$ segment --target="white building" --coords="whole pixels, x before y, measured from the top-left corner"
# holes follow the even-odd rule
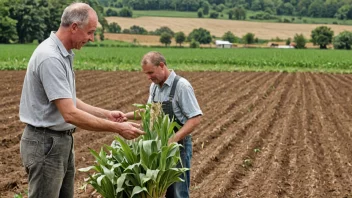
[[[216,40],[215,43],[218,49],[219,48],[232,48],[232,43],[228,42],[229,41]]]

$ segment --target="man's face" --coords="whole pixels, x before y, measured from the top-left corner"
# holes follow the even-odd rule
[[[73,37],[72,40],[72,44],[74,49],[78,49],[79,50],[83,46],[90,41],[93,42],[94,40],[94,32],[96,31],[98,20],[96,14],[92,12],[90,12],[89,20],[88,24],[82,27],[80,27],[76,24],[75,26],[73,23],[72,28]]]
[[[143,65],[142,68],[143,72],[147,75],[148,79],[157,84],[161,86],[165,81],[165,68],[166,68],[164,64],[162,63],[161,62],[159,66],[156,66],[150,63]]]

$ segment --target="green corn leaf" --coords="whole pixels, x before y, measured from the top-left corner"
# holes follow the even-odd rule
[[[135,186],[133,189],[133,191],[131,197],[132,197],[139,194],[143,192],[148,192],[147,189],[148,188],[143,187],[143,188],[139,186]],[[142,196],[137,196],[140,197]]]

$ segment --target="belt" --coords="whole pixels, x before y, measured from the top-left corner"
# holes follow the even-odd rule
[[[29,124],[27,124],[27,126],[34,130],[40,131],[43,132],[47,132],[56,134],[60,134],[71,135],[74,133],[76,128],[71,129],[62,131],[58,131],[54,130],[44,127],[36,127]]]

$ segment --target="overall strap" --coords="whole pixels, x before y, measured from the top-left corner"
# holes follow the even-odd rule
[[[154,102],[154,99],[157,86],[158,85],[154,84],[154,88],[152,96],[152,102]]]
[[[177,75],[176,76],[173,83],[170,93],[169,98],[169,100],[172,100],[175,94],[176,87],[178,82],[181,77]]]

